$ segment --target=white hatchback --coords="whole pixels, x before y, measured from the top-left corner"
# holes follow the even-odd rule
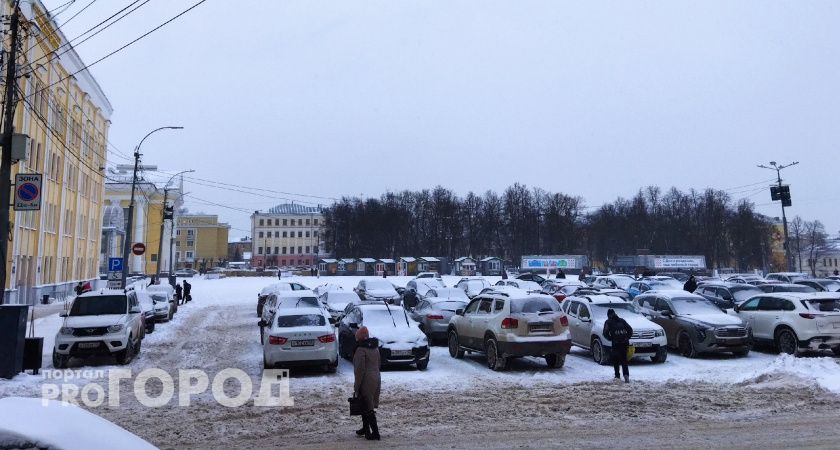
[[[329,321],[329,315],[322,308],[303,307],[279,309],[272,315],[271,322],[262,328],[264,347],[264,368],[299,366],[322,366],[327,372],[335,372],[337,365],[337,344],[334,328]]]

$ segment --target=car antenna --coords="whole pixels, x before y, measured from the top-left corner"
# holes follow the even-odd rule
[[[392,322],[395,328],[396,328],[396,324],[392,313],[388,304],[387,301],[383,300],[383,302],[385,305],[392,319]]]

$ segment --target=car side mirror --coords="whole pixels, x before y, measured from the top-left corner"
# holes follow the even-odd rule
[[[138,314],[142,312],[142,310],[138,307],[134,307],[129,310],[130,315],[131,314]]]
[[[735,312],[739,312],[740,309],[738,305],[734,305],[733,309]]]
[[[456,315],[463,316],[464,314],[464,309],[457,309],[456,311]]]
[[[64,311],[63,311],[59,313],[59,317],[68,317],[68,312]]]

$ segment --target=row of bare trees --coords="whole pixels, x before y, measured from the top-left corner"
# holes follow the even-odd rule
[[[514,261],[527,254],[584,254],[606,266],[618,255],[632,255],[641,249],[657,254],[698,254],[706,256],[708,264],[718,267],[734,266],[740,270],[768,267],[772,225],[767,218],[755,212],[753,204],[746,201],[734,202],[725,191],[712,190],[683,192],[674,188],[664,191],[657,187],[645,187],[629,198],[621,198],[597,208],[587,208],[581,198],[525,186],[517,183],[500,194],[490,191],[459,196],[444,187],[418,191],[389,192],[378,198],[344,198],[325,211],[325,234],[327,249],[338,257],[446,256],[450,257],[495,255]]]
[[[801,271],[807,270],[811,272],[812,276],[816,276],[816,268],[819,260],[829,252],[833,250],[833,243],[823,224],[819,220],[809,221],[803,220],[801,217],[797,216],[790,222],[789,229],[790,244],[797,268]]]

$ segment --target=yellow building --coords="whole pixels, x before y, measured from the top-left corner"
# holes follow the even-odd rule
[[[228,240],[230,225],[218,222],[218,216],[214,215],[194,214],[184,214],[177,217],[176,240],[176,259],[178,268],[210,269],[227,260],[228,248]]]
[[[12,223],[7,268],[6,299],[8,303],[33,303],[44,294],[60,297],[70,293],[78,281],[90,280],[97,277],[102,215],[103,174],[101,169],[106,166],[106,147],[112,107],[107,98],[78,55],[69,45],[56,52],[67,40],[39,0],[20,2],[21,24],[19,70],[18,86],[20,99],[15,112],[15,132],[30,136],[26,159],[13,166],[13,173],[43,173],[41,211],[11,212]],[[12,13],[12,0],[0,1],[0,15],[7,17]],[[7,33],[4,48],[9,46]]]

